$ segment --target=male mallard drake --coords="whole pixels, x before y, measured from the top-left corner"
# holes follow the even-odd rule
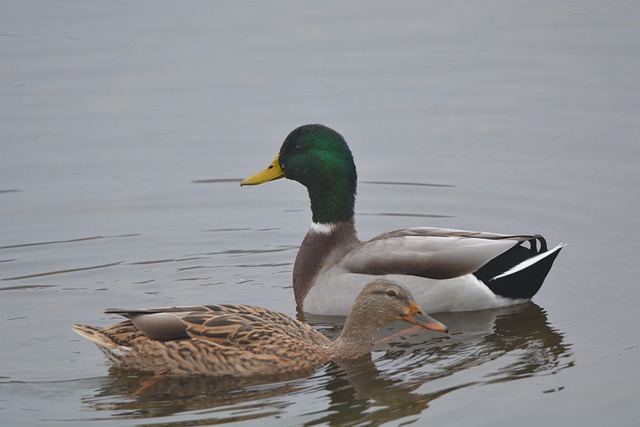
[[[123,367],[161,374],[180,375],[198,374],[240,377],[244,376],[281,374],[307,370],[334,359],[354,359],[369,354],[372,334],[382,325],[395,320],[402,320],[436,331],[447,332],[446,326],[427,316],[415,302],[409,291],[401,285],[380,278],[368,284],[356,298],[340,336],[333,342],[311,326],[274,311],[263,308],[241,305],[217,305],[131,310],[110,309],[105,312],[121,314],[130,320],[105,328],[73,324],[74,331],[97,344],[112,362]]]
[[[563,244],[548,251],[545,239],[539,235],[504,235],[492,233],[421,227],[391,231],[364,242],[358,240],[355,228],[354,213],[357,174],[352,155],[344,138],[337,132],[323,125],[312,124],[299,127],[288,135],[274,161],[265,170],[243,180],[240,185],[255,185],[284,177],[300,182],[307,188],[311,203],[312,224],[301,245],[293,268],[293,288],[298,309],[307,313],[330,315],[345,315],[359,291],[374,277],[388,277],[407,286],[420,304],[428,301],[434,312],[475,310],[512,305],[530,299],[540,288]]]

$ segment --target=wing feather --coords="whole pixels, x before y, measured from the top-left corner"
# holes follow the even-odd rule
[[[435,279],[446,279],[458,277],[474,272],[493,259],[518,244],[528,241],[536,240],[538,236],[510,236],[491,233],[421,227],[393,231],[376,237],[348,253],[340,262],[340,266],[353,273],[378,275],[389,274],[406,274]]]

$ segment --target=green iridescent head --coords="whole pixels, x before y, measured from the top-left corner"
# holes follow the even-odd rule
[[[311,124],[298,127],[289,134],[272,164],[263,171],[249,177],[242,181],[241,185],[255,185],[284,177],[300,182],[308,189],[314,222],[329,224],[353,219],[356,189],[357,175],[351,152],[344,138],[337,132],[325,126],[317,124]]]

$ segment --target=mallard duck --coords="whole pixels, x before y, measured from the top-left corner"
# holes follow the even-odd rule
[[[73,330],[96,344],[115,365],[159,374],[178,375],[201,374],[213,376],[243,377],[257,375],[274,375],[308,370],[331,360],[357,359],[369,353],[374,332],[382,325],[395,320],[402,320],[434,331],[447,332],[446,326],[426,315],[416,303],[408,290],[403,286],[384,279],[378,279],[368,284],[356,298],[339,337],[333,342],[313,327],[280,313],[264,308],[242,305],[215,305],[134,310],[109,309],[105,313],[115,313],[130,319],[106,328],[73,324]]]
[[[548,250],[545,239],[539,235],[504,235],[493,233],[423,227],[401,229],[385,233],[365,242],[359,240],[355,229],[354,214],[357,174],[351,152],[344,138],[334,130],[320,124],[311,124],[296,128],[286,138],[273,162],[264,170],[243,180],[240,185],[255,185],[285,177],[299,182],[307,188],[311,204],[312,222],[298,252],[293,269],[293,288],[298,309],[306,313],[325,315],[346,315],[352,302],[365,284],[376,277],[386,277],[404,284],[416,298],[418,303],[428,303],[434,312],[475,310],[501,307],[521,303],[533,297],[541,286],[564,243]]]

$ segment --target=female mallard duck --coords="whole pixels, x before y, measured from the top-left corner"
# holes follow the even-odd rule
[[[307,188],[311,203],[312,224],[301,245],[293,268],[293,286],[298,309],[307,313],[330,315],[345,315],[362,286],[376,277],[388,277],[407,286],[420,304],[428,301],[434,312],[475,310],[512,305],[530,299],[540,288],[563,244],[549,250],[543,237],[538,235],[503,235],[492,233],[420,227],[391,231],[364,242],[358,240],[355,229],[354,214],[357,175],[352,155],[343,136],[324,125],[313,124],[299,127],[288,135],[274,161],[265,170],[243,180],[241,185],[255,185],[284,177],[300,182]]]
[[[95,343],[115,365],[160,374],[180,375],[199,374],[237,377],[279,374],[307,370],[334,359],[355,359],[370,353],[372,335],[382,325],[395,320],[402,320],[436,331],[447,332],[446,326],[427,316],[415,302],[409,291],[401,285],[381,279],[369,283],[356,298],[340,336],[333,342],[314,328],[280,313],[263,308],[240,305],[218,305],[132,310],[109,309],[105,312],[123,315],[130,320],[105,328],[73,324],[74,331]]]

